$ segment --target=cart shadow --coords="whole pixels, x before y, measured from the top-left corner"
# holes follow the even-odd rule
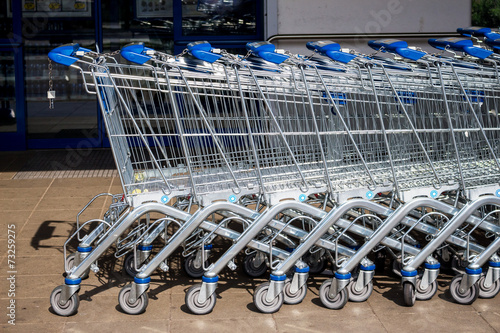
[[[33,249],[39,250],[45,248],[56,248],[60,250],[62,254],[62,245],[55,246],[51,245],[44,245],[43,242],[51,239],[60,238],[67,239],[67,235],[58,235],[54,233],[60,226],[65,225],[70,225],[74,222],[66,221],[48,220],[41,223],[35,233],[31,238],[30,244]],[[76,249],[77,242],[73,241],[68,244]]]

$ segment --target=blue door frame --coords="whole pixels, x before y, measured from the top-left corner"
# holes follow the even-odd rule
[[[109,147],[109,141],[106,136],[105,129],[98,103],[96,103],[96,113],[98,128],[98,137],[89,138],[37,139],[27,139],[24,70],[22,30],[22,1],[12,1],[13,23],[13,37],[6,39],[0,39],[0,51],[12,52],[14,56],[15,68],[15,88],[17,131],[10,133],[0,133],[0,150],[24,150],[28,149],[65,148]],[[256,34],[240,36],[182,36],[182,0],[173,0],[174,32],[174,53],[179,54],[190,41],[207,40],[216,48],[242,48],[247,42],[262,40],[263,36],[263,1],[257,1]],[[101,0],[93,0],[93,16],[95,24],[95,41],[99,50],[103,50],[103,33],[102,29]]]

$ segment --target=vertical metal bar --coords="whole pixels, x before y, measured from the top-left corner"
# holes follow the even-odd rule
[[[162,170],[162,169],[154,155],[149,146],[148,140],[144,136],[139,127],[137,123],[134,119],[133,115],[128,106],[124,98],[118,90],[118,88],[110,73],[108,69],[105,69],[107,76],[112,84],[115,91],[123,107],[130,117],[131,121],[141,140],[144,144],[146,149],[151,157],[153,163],[159,172],[167,187],[169,192],[165,194],[169,194],[172,192],[172,188]]]
[[[108,133],[111,133],[108,122],[105,118],[104,112],[106,109],[104,105],[103,98],[101,94],[103,92],[99,89],[102,89],[102,85],[100,88],[99,86],[94,68],[90,68],[90,69],[97,94],[97,98],[101,111],[103,114],[104,124],[106,129]],[[110,144],[114,161],[117,168],[120,181],[124,194],[128,194],[125,187],[125,183],[118,159],[116,153],[118,149],[115,145],[114,140],[110,140]],[[131,204],[127,195],[125,195],[125,201],[126,199],[129,206]]]
[[[175,97],[173,93],[172,88],[169,77],[167,72],[167,68],[165,66],[164,70],[165,74],[165,79],[167,83],[167,87],[173,111],[175,116],[175,120],[178,128],[183,152],[185,157],[188,170],[192,185],[193,196],[197,199],[196,186],[193,175],[189,152],[182,125],[180,121],[180,115]],[[159,85],[157,89],[160,89]]]
[[[478,125],[481,133],[483,136],[487,144],[489,150],[493,156],[495,162],[499,170],[500,170],[500,164],[492,147],[487,137],[483,127],[480,121],[469,97],[465,90],[456,70],[453,64],[450,64],[450,65],[459,85],[461,90],[464,95]]]
[[[256,165],[257,172],[261,186],[260,185],[260,190],[261,194],[265,194],[264,184],[261,170],[258,156],[254,140],[253,133],[250,122],[243,93],[242,87],[237,67],[233,65],[233,68],[238,86],[242,108],[244,114],[248,132],[250,142]],[[230,85],[230,81],[228,75],[226,66],[224,69],[228,83],[228,87]]]
[[[394,86],[392,81],[389,76],[385,68],[385,66],[381,65],[381,66],[386,77],[397,100],[404,113],[409,125],[417,140],[430,165],[430,166],[437,181],[440,185],[440,181],[436,171],[432,162],[414,126],[408,114],[405,106],[397,92]]]
[[[204,108],[200,104],[197,100],[187,80],[182,71],[178,68],[179,74],[186,85],[188,92],[191,97],[194,104],[196,108],[200,113],[201,117],[207,128],[216,146],[216,147],[225,163],[232,177],[237,189],[233,188],[233,192],[237,193],[241,193],[241,188],[231,167],[219,142],[215,134],[206,117]]]
[[[443,101],[446,112],[449,125],[449,128],[452,139],[452,142],[455,150],[455,154],[457,162],[457,166],[459,171],[462,188],[463,191],[465,191],[465,184],[460,157],[455,136],[454,128],[452,122],[451,116],[445,89],[444,82],[441,70],[441,64],[438,62],[436,62],[435,65],[438,71],[439,79],[442,93],[443,97]]]
[[[346,122],[333,98],[329,92],[329,90],[323,78],[316,67],[314,67],[319,79],[320,79],[321,83],[325,90],[325,93],[329,99],[335,109],[335,111],[341,121],[344,128],[358,155],[362,163],[372,182],[374,187],[377,186],[376,182],[357,144]]]
[[[399,188],[393,161],[391,152],[384,123],[383,114],[381,109],[380,104],[376,90],[375,84],[371,68],[371,64],[368,64],[367,68],[369,75],[370,81],[372,85],[375,101],[378,113],[383,136],[385,145],[387,150],[388,157],[389,159],[394,182],[395,190],[396,193],[399,197]]]
[[[324,169],[326,182],[327,182],[330,194],[333,192],[333,186],[330,179],[328,171],[328,166],[321,139],[314,109],[311,93],[308,86],[306,77],[303,66],[299,65],[308,99],[309,108],[312,120],[316,134],[316,136],[320,150],[321,156],[323,160]]]
[[[261,96],[267,111],[270,116],[280,135],[280,136],[284,143],[288,151],[293,162],[297,169],[299,174],[302,179],[304,185],[304,189],[302,189],[304,192],[308,190],[308,186],[304,176],[292,151],[285,137],[283,132],[279,126],[277,120],[272,111],[272,109],[262,89],[258,83],[258,81],[253,71],[250,67],[247,67],[251,76],[255,83],[260,95]]]

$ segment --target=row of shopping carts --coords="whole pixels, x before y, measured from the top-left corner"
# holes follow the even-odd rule
[[[247,43],[248,54],[244,57],[213,48],[208,42],[192,42],[182,54],[173,56],[133,42],[120,50],[121,62],[110,54],[99,54],[74,44],[58,47],[49,54],[50,60],[79,70],[88,93],[97,96],[124,193],[98,195],[78,214],[76,230],[64,245],[66,279],[63,285],[56,287],[49,298],[56,314],[68,317],[78,311],[80,282],[90,271],[100,271],[98,260],[111,248],[117,258],[123,256],[125,268],[135,279],[120,290],[118,303],[125,313],[138,314],[146,310],[151,276],[157,270],[168,271],[171,256],[181,249],[189,275],[203,279],[188,290],[184,301],[193,314],[207,314],[214,308],[219,275],[225,268],[236,269],[235,257],[244,253],[243,267],[251,277],[271,272],[269,280],[255,289],[253,300],[256,308],[265,313],[277,312],[283,304],[298,304],[306,297],[308,274],[321,271],[327,261],[334,270],[334,276],[324,281],[318,293],[324,307],[340,310],[348,300],[359,302],[368,299],[373,289],[374,253],[384,253],[393,259],[393,270],[401,277],[405,305],[412,306],[416,300],[428,300],[436,293],[440,263],[449,263],[457,275],[451,280],[450,291],[455,302],[470,305],[477,297],[492,298],[500,291],[500,222],[500,121],[499,117],[500,81],[498,66],[500,58],[490,49],[469,39],[448,38],[428,41],[442,51],[432,55],[397,40],[381,40],[368,43],[376,52],[370,56],[342,48],[331,41],[308,42],[309,56],[293,54],[266,42]],[[101,196],[111,196],[112,202],[104,217],[80,223],[84,210]],[[479,35],[494,39],[495,35],[474,27],[461,30],[465,35]],[[212,246],[219,239],[229,239],[231,245],[215,255]],[[67,253],[74,242],[79,245],[74,253]]]

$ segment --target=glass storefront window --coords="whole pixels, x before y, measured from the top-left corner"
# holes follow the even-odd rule
[[[256,31],[257,1],[251,0],[182,0],[182,34],[186,36],[201,35],[199,36],[232,35],[256,35]]]
[[[115,51],[132,42],[143,42],[146,46],[170,54],[179,54],[191,40],[209,40],[215,48],[224,48],[233,53],[247,54],[242,41],[257,40],[262,30],[260,26],[261,20],[257,17],[263,10],[263,0],[46,0],[0,0],[0,40],[3,46],[0,52],[0,131],[4,137],[21,136],[27,148],[55,148],[78,144],[81,138],[104,139],[104,128],[99,114],[96,96],[86,93],[80,74],[76,70],[54,63],[52,68],[53,88],[56,93],[54,109],[50,109],[47,94],[49,87],[49,71],[48,52],[62,44],[77,43],[83,47],[105,53]],[[106,140],[92,140],[92,145],[98,146],[107,144]],[[117,53],[118,63],[127,62]],[[16,100],[16,96],[24,96],[24,100]]]
[[[169,53],[173,53],[173,0],[127,0],[122,2],[108,1],[102,1],[102,8],[103,30],[103,47],[106,52],[114,51],[119,49],[125,45],[132,42],[143,42],[147,46],[157,50]]]
[[[13,31],[12,11],[11,10],[10,5],[11,5],[10,1],[5,1],[0,2],[0,39],[6,38],[4,39],[6,39],[10,38]]]
[[[0,132],[17,132],[16,116],[15,85],[14,56],[12,52],[0,52],[0,125]]]
[[[52,74],[53,80],[53,89],[57,93],[53,109],[49,109],[47,94],[49,83],[48,52],[59,45],[70,43],[78,43],[82,46],[91,49],[95,49],[95,23],[92,14],[92,0],[61,0],[57,1],[39,0],[35,2],[36,6],[26,7],[28,0],[24,0],[23,15],[23,28],[25,71],[25,88],[27,119],[27,133],[29,139],[76,138],[89,138],[98,136],[96,99],[94,95],[90,95],[85,91],[81,77],[76,70],[57,64],[53,64]]]

